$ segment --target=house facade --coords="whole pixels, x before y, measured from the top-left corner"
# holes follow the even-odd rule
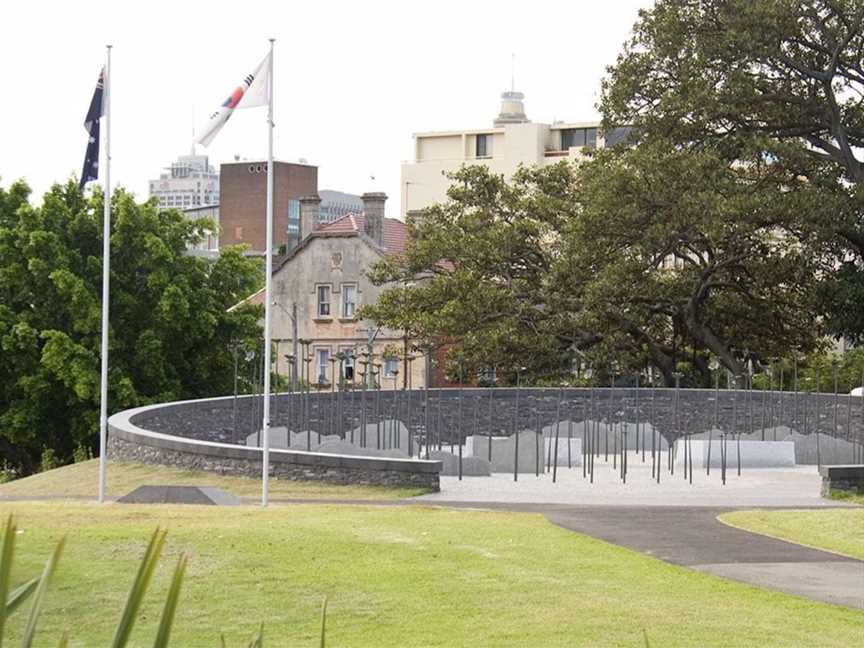
[[[372,285],[365,272],[382,258],[403,253],[407,242],[407,228],[402,221],[384,217],[386,198],[384,193],[367,193],[362,196],[363,212],[344,216],[332,222],[318,225],[321,200],[317,195],[300,197],[300,243],[275,263],[273,277],[272,329],[277,358],[276,369],[281,377],[295,376],[321,389],[363,387],[364,374],[368,386],[379,385],[381,389],[424,387],[426,370],[425,359],[412,349],[402,332],[379,327],[356,316],[361,305],[375,302],[385,287]],[[263,303],[263,291],[249,299],[254,303]]]

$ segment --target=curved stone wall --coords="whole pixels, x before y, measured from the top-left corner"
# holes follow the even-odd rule
[[[363,446],[358,453],[375,454],[388,425],[396,419],[411,430],[413,455],[429,441],[432,448],[451,444],[471,435],[509,436],[515,431],[550,429],[558,421],[591,422],[595,429],[625,429],[632,438],[627,447],[638,447],[647,431],[656,430],[668,444],[685,435],[698,436],[722,433],[748,440],[794,440],[797,464],[864,462],[864,398],[845,395],[729,390],[647,388],[552,388],[438,389],[397,391],[359,391],[281,394],[271,397],[271,427],[309,435],[334,435]],[[113,456],[249,475],[260,474],[260,427],[263,399],[259,396],[227,397],[170,403],[129,410],[110,418]],[[273,449],[274,474],[286,477],[322,479],[339,483],[418,483],[431,479],[422,464],[407,458],[397,459],[333,455],[305,452],[306,443],[299,448]],[[354,438],[365,425],[367,431],[363,443]]]
[[[217,422],[220,413],[224,413],[224,401],[228,400],[233,407],[233,399],[229,397],[153,405],[124,411],[111,416],[108,421],[108,458],[258,478],[262,469],[262,452],[260,448],[225,442]],[[438,491],[441,462],[414,459],[330,454],[272,448],[270,455],[271,475],[283,479],[324,481],[330,483],[393,486],[418,486]],[[211,417],[213,425],[201,426],[202,417]],[[250,399],[245,399],[249,412],[252,404]]]

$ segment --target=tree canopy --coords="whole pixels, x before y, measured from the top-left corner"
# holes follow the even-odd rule
[[[819,197],[796,213],[798,230],[820,238],[818,253],[832,255],[835,272],[824,275],[820,288],[821,306],[829,332],[858,341],[864,340],[864,312],[859,305],[864,289],[864,51],[864,4],[859,0],[764,0],[659,0],[651,10],[641,11],[631,39],[604,81],[601,105],[605,125],[632,124],[638,142],[658,138],[675,142],[678,146],[721,148],[733,155],[758,153],[792,175],[806,179]]]
[[[93,446],[98,433],[103,194],[83,194],[73,182],[50,188],[39,207],[30,205],[28,187],[20,181],[0,191],[0,445],[5,459],[27,472],[45,447],[66,459],[78,445]],[[243,256],[241,248],[225,248],[215,262],[186,254],[186,250],[212,222],[187,220],[178,210],[161,211],[151,202],[137,203],[132,195],[119,189],[112,195],[109,354],[109,412],[152,402],[227,393],[232,389],[233,367],[231,344],[259,338],[258,309],[251,307],[228,312],[228,308],[259,288],[262,278],[258,262]]]
[[[811,199],[807,183],[791,184],[787,175],[770,164],[742,165],[707,149],[697,152],[654,141],[635,148],[598,151],[577,167],[564,163],[542,168],[521,168],[509,183],[483,166],[465,167],[453,174],[447,202],[429,208],[409,226],[412,239],[405,255],[381,262],[370,275],[375,282],[390,285],[376,305],[364,309],[364,315],[417,337],[449,345],[452,356],[475,371],[494,366],[512,375],[521,366],[536,378],[567,377],[576,361],[592,366],[595,377],[607,375],[613,362],[620,373],[655,367],[668,384],[682,368],[694,382],[709,382],[711,357],[736,374],[743,373],[745,358],[763,360],[792,348],[805,352],[817,347],[819,329],[812,306],[812,291],[821,261],[785,232],[787,212]]]

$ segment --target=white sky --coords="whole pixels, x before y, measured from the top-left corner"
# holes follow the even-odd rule
[[[80,173],[86,144],[83,121],[104,56],[104,44],[112,43],[112,180],[146,197],[148,180],[190,148],[191,134],[266,54],[269,36],[275,37],[275,157],[291,162],[302,157],[319,166],[319,188],[353,192],[384,190],[389,194],[388,215],[398,215],[400,163],[412,156],[412,132],[486,127],[498,112],[500,92],[510,87],[511,52],[516,54],[516,87],[526,94],[526,112],[532,121],[581,121],[595,118],[600,84],[606,65],[613,63],[641,8],[652,5],[651,0],[492,2],[474,0],[411,2],[347,1],[206,3],[180,0],[140,2],[70,2],[35,0],[5,5],[0,55],[4,94],[0,110],[0,185],[24,177],[32,187],[37,203],[50,184]],[[266,156],[265,108],[236,111],[207,152],[215,166],[238,155],[250,158]]]

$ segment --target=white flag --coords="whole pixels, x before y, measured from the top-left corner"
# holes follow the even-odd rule
[[[271,54],[268,54],[251,74],[247,75],[242,82],[209,118],[207,123],[195,137],[195,142],[207,147],[212,141],[230,117],[235,108],[250,108],[269,104],[269,93],[271,69]]]

